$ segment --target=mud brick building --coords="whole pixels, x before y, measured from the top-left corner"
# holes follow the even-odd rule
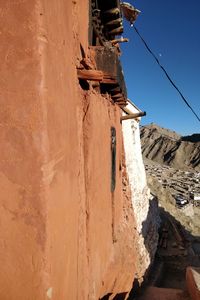
[[[121,118],[127,103],[127,94],[119,58],[120,51],[115,37],[123,32],[123,27],[119,1],[57,0],[30,0],[18,1],[9,0],[0,2],[0,51],[1,55],[0,86],[1,103],[0,112],[0,187],[1,191],[0,204],[0,300],[40,300],[49,299],[60,300],[69,299],[73,300],[100,299],[107,295],[111,297],[125,297],[130,292],[135,278],[141,277],[144,272],[139,267],[137,222],[135,218],[132,200],[134,189],[130,187],[126,165]],[[142,190],[146,184],[144,171],[144,185]],[[145,201],[148,207],[148,196]]]

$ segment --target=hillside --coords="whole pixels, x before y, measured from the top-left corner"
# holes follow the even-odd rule
[[[182,136],[173,131],[167,130],[169,129],[162,128],[157,125],[152,123],[152,124],[145,126],[141,127],[141,140],[143,157],[154,161],[160,164],[165,164],[178,169],[189,169],[193,168],[197,171],[200,171],[200,134],[194,134],[190,136]]]

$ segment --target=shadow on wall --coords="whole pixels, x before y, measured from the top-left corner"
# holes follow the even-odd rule
[[[191,244],[191,247],[195,242],[200,243],[200,235],[196,236],[197,235],[192,235],[175,217],[171,215],[169,211],[166,211],[163,207],[159,207],[159,213],[161,217],[162,222],[162,226],[165,223],[169,224],[170,227],[173,227],[172,224],[176,224],[175,225],[178,230],[178,232],[181,236],[181,239],[180,243],[182,243],[186,246],[190,244]],[[200,249],[199,247],[199,253],[198,253],[200,256]],[[159,231],[160,234],[161,232],[161,231],[162,227]]]
[[[158,200],[156,196],[152,196],[154,197],[149,201],[149,209],[147,217],[145,221],[143,221],[142,226],[142,235],[144,239],[144,243],[145,247],[148,252],[150,259],[150,266],[154,261],[154,259],[158,243],[159,233],[159,229],[161,221],[160,217],[158,204]]]
[[[115,297],[111,299],[115,300],[125,300],[128,293],[126,292],[122,293],[120,293],[114,296]],[[108,294],[103,297],[104,298],[102,298],[98,300],[109,300],[109,299],[112,294],[113,293],[108,293]]]
[[[126,292],[115,295],[110,293],[98,300],[107,300],[111,299],[120,300],[133,300],[144,292],[146,286],[149,285],[166,288],[185,289],[186,285],[185,278],[186,268],[189,266],[200,267],[200,236],[194,236],[177,220],[167,211],[164,208],[158,207],[158,202],[156,197],[151,200],[148,214],[146,219],[142,225],[142,235],[144,239],[145,247],[151,259],[151,264],[143,276],[144,280],[141,286],[137,278],[133,279],[132,289],[130,293]],[[160,218],[160,228],[156,227],[159,224],[155,220],[155,212],[157,208]],[[157,240],[151,237],[156,234],[156,230],[158,229]]]
[[[160,207],[159,211],[162,223],[161,224],[159,232],[159,241],[154,263],[151,267],[143,284],[141,289],[138,290],[137,293],[142,294],[147,284],[153,286],[163,288],[179,289],[186,290],[186,268],[189,266],[196,267],[200,267],[200,236],[194,236],[178,221],[174,218],[171,214]],[[136,293],[129,298],[129,300],[133,300]]]
[[[162,241],[163,231],[168,225],[168,238],[167,242],[166,249],[159,247],[157,254],[157,259],[160,260],[163,265],[163,271],[155,284],[158,287],[171,288],[182,289],[186,289],[186,269],[188,266],[199,267],[200,265],[200,236],[194,236],[177,220],[168,212],[161,208],[160,209],[160,214],[162,218],[162,226],[160,232],[160,238],[159,245]],[[195,250],[194,245],[199,245],[198,249]]]
[[[165,288],[186,289],[186,268],[189,266],[200,267],[200,236],[194,236],[177,220],[167,211],[163,208],[159,206],[159,213],[161,221],[159,232],[159,236],[158,245],[155,257],[151,257],[153,263],[149,267],[144,276],[144,280],[141,286],[138,283],[135,279],[133,283],[133,287],[127,300],[132,300],[143,293],[147,285]],[[143,236],[145,237],[149,217],[151,221],[151,208],[149,214],[143,225]],[[145,246],[151,256],[152,250],[148,242],[148,238],[145,238]],[[156,205],[155,198],[151,205]]]
[[[141,233],[144,240],[144,244],[150,259],[150,264],[148,268],[143,276],[143,281],[141,285],[138,280],[139,279],[134,279],[131,292],[130,293],[128,299],[129,300],[135,299],[141,292],[142,289],[145,285],[148,279],[149,274],[151,271],[158,243],[158,232],[160,224],[159,210],[157,197],[154,196],[150,201],[149,199],[149,208],[147,217],[145,221],[143,221],[142,225],[142,229]]]
[[[158,214],[158,202],[156,197],[154,197],[150,202],[148,214],[146,219],[142,224],[142,231],[141,233],[144,240],[145,247],[147,251],[147,256],[148,254],[152,263],[154,260],[154,256],[157,248],[158,238],[159,217]],[[140,286],[139,281],[137,278],[133,278],[133,282],[131,292],[130,291],[121,293],[114,296],[111,292],[107,294],[99,300],[107,300],[111,299],[116,300],[123,300],[127,299],[130,300],[136,297],[139,291],[140,293]],[[145,273],[143,278],[147,278],[148,274],[150,267],[149,268]],[[151,235],[148,234],[151,232]]]
[[[103,297],[98,300],[109,300],[109,298],[112,294],[113,293],[109,293],[107,294]]]

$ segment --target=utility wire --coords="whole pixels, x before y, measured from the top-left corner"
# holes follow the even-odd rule
[[[169,75],[156,56],[149,47],[142,36],[141,35],[138,30],[135,26],[136,25],[131,26],[133,27],[140,38],[148,51],[153,57],[166,76],[168,80],[169,80],[172,85],[177,91],[181,97],[182,99],[192,112],[195,116],[200,123],[200,118],[188,102],[182,93],[176,85],[172,80]]]

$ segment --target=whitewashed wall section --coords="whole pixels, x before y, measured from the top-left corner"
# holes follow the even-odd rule
[[[140,137],[139,122],[133,119],[129,120],[122,121],[122,127],[124,143],[126,167],[128,175],[131,192],[132,207],[133,207],[135,217],[138,236],[137,242],[138,262],[137,266],[138,278],[142,281],[145,273],[153,259],[157,248],[158,238],[158,229],[159,223],[158,208],[155,200],[153,203],[147,183],[145,169],[142,156],[141,147]],[[132,113],[137,113],[139,110],[131,104],[129,103],[127,109]]]

